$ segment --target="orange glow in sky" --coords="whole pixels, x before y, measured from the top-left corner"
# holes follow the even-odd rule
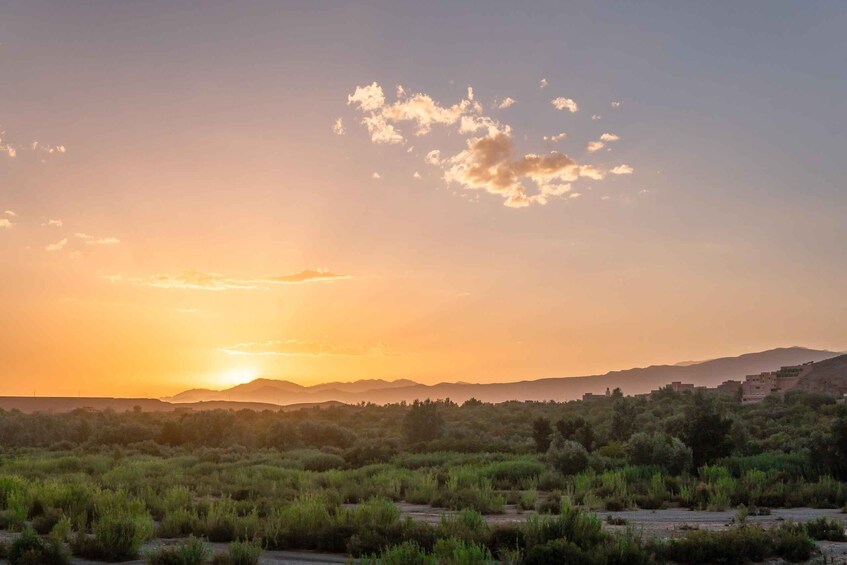
[[[0,271],[0,395],[70,395],[165,396],[193,387],[224,388],[266,376],[307,384],[368,378],[487,382],[583,375],[637,366],[716,357],[791,345],[846,350],[847,187],[843,82],[831,79],[845,58],[844,15],[821,6],[782,6],[783,19],[739,12],[729,27],[705,5],[606,7],[590,1],[568,11],[555,2],[524,13],[499,4],[482,21],[457,5],[408,4],[389,11],[368,5],[256,3],[244,6],[212,1],[193,11],[141,3],[107,3],[82,7],[25,3],[0,9]]]

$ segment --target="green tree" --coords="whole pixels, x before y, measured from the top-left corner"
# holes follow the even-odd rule
[[[634,400],[621,397],[616,399],[614,403],[611,424],[611,438],[621,441],[626,441],[634,433],[637,414],[637,409]]]
[[[542,453],[546,453],[550,446],[551,441],[552,427],[549,420],[543,417],[539,417],[533,421],[533,439],[535,443],[537,452]]]
[[[406,438],[409,443],[415,443],[433,440],[439,438],[443,434],[444,428],[444,421],[442,417],[438,412],[437,403],[428,399],[423,402],[415,400],[404,418],[403,429]]]
[[[694,396],[693,404],[687,415],[684,430],[685,443],[691,447],[694,467],[698,468],[703,465],[711,463],[717,459],[730,455],[732,448],[729,433],[732,426],[732,420],[723,417],[716,411],[713,401],[705,396],[702,392],[698,391]]]
[[[586,469],[589,461],[589,457],[588,453],[580,443],[570,440],[566,440],[560,436],[556,436],[553,440],[547,452],[547,458],[548,462],[552,467],[566,475],[571,475],[576,474]]]

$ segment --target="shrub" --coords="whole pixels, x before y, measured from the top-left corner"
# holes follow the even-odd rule
[[[200,539],[192,537],[187,541],[177,545],[163,546],[159,547],[155,552],[148,554],[147,559],[148,564],[153,565],[201,565],[206,562],[209,556],[209,551]]]
[[[815,544],[806,533],[801,529],[783,526],[773,532],[774,540],[774,550],[777,555],[791,562],[808,561],[817,550]]]
[[[408,541],[403,543],[383,550],[378,556],[374,555],[360,560],[360,565],[438,565],[437,558],[428,555],[415,541]]]
[[[565,539],[557,539],[534,547],[528,552],[523,565],[547,565],[555,563],[559,563],[571,565],[593,565],[593,560],[590,555],[571,542]]]
[[[434,556],[440,565],[486,565],[494,562],[490,551],[485,546],[472,543],[468,543],[454,538],[442,539],[437,542],[433,551]]]
[[[43,535],[50,533],[54,526],[65,516],[61,509],[49,508],[43,513],[32,520],[32,527],[38,534]]]
[[[547,460],[553,468],[566,475],[573,475],[579,473],[587,468],[589,459],[588,453],[582,445],[577,442],[556,437],[547,452]]]
[[[305,470],[309,471],[322,472],[343,467],[346,464],[344,458],[338,455],[327,453],[316,453],[303,459],[303,465]]]
[[[258,565],[261,556],[262,550],[261,546],[255,542],[237,541],[231,543],[228,548],[228,565]]]
[[[805,523],[803,527],[808,536],[815,540],[822,540],[839,542],[843,541],[847,541],[847,537],[845,534],[845,523],[839,520],[829,520],[823,516],[819,518]]]
[[[55,542],[46,543],[31,529],[27,529],[12,542],[9,548],[7,557],[10,565],[65,565],[69,564],[69,559],[63,547]]]

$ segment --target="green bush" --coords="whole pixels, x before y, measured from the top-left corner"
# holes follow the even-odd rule
[[[565,539],[556,539],[533,547],[528,553],[522,565],[542,565],[559,564],[557,563],[572,565],[595,565],[591,555],[573,543]]]
[[[824,517],[823,517],[804,523],[803,527],[808,536],[815,540],[822,540],[838,542],[847,541],[847,535],[845,535],[845,525],[843,521],[835,519],[829,520]]]
[[[589,459],[588,453],[582,445],[574,441],[561,439],[561,436],[556,436],[547,452],[547,461],[556,470],[566,475],[573,475],[579,473],[587,468]]]
[[[39,537],[33,529],[27,529],[12,542],[8,550],[7,558],[11,565],[66,565],[70,562],[67,554],[62,546],[55,542],[46,542]]]
[[[384,549],[379,555],[374,555],[364,558],[359,561],[360,565],[439,565],[437,559],[433,556],[427,555],[426,551],[413,541],[408,541],[401,544]]]
[[[210,553],[201,540],[192,537],[187,541],[177,545],[173,545],[161,546],[154,552],[147,555],[147,563],[150,565],[201,565],[207,561]]]
[[[440,565],[486,565],[494,563],[491,553],[487,547],[472,543],[468,543],[454,538],[439,540],[434,547],[433,554]]]

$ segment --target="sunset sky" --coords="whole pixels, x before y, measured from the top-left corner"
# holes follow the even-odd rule
[[[607,370],[716,357],[790,345],[847,351],[847,70],[847,6],[842,2],[484,2],[366,2],[34,2],[0,3],[0,394],[163,396],[194,387],[222,388],[260,376],[304,383],[369,378],[486,382],[591,374]]]

